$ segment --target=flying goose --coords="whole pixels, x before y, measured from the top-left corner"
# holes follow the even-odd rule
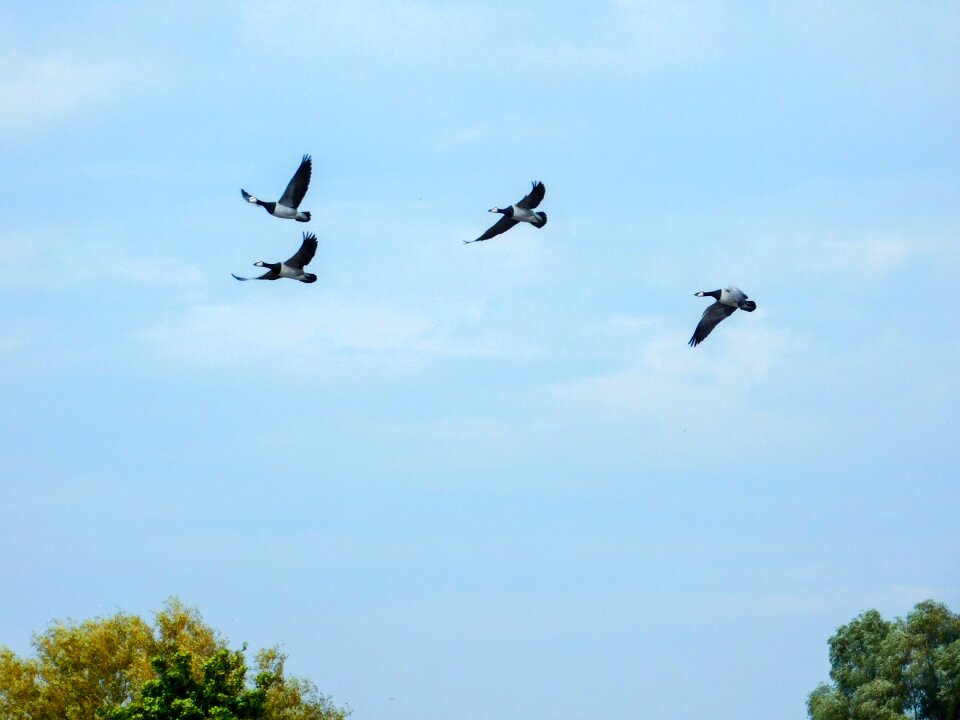
[[[312,233],[304,232],[302,244],[298,251],[284,263],[267,263],[263,261],[254,262],[255,266],[268,268],[268,272],[258,277],[242,277],[232,274],[235,279],[240,281],[253,280],[276,280],[282,278],[288,278],[298,280],[305,283],[314,283],[318,277],[314,274],[305,272],[304,268],[313,258],[317,249],[318,243],[316,236]]]
[[[748,300],[748,296],[736,286],[730,286],[722,290],[716,290],[708,292],[700,291],[694,294],[698,297],[710,296],[716,299],[704,312],[689,342],[690,347],[695,347],[709,335],[716,325],[729,316],[739,308],[747,312],[753,312],[757,307],[754,301]]]
[[[284,219],[294,219],[300,222],[308,222],[312,215],[308,212],[299,212],[298,208],[304,197],[310,183],[312,168],[311,155],[304,155],[300,165],[288,184],[281,198],[276,202],[265,202],[255,197],[242,189],[241,192],[243,197],[247,202],[262,206],[273,216]]]
[[[545,188],[542,182],[532,182],[532,190],[525,197],[515,204],[503,209],[496,207],[492,208],[488,211],[504,215],[498,221],[479,237],[471,241],[462,241],[466,244],[487,240],[505,232],[519,222],[528,222],[538,229],[543,227],[548,222],[546,213],[533,211],[543,199],[545,194]]]

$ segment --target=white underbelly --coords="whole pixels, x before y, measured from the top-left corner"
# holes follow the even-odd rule
[[[281,264],[279,273],[280,277],[293,278],[299,278],[303,273],[302,269],[292,268],[285,264]]]
[[[519,208],[514,205],[512,218],[516,221],[523,222],[533,222],[536,216],[532,210],[525,208]]]
[[[273,215],[277,217],[287,219],[292,219],[296,217],[298,213],[296,209],[285,206],[278,203],[275,207]]]
[[[722,289],[719,301],[722,304],[733,307],[738,307],[741,299],[738,295],[733,293],[728,289]]]

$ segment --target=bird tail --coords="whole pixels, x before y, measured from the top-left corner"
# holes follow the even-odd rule
[[[312,283],[317,281],[317,275],[310,273],[305,273],[303,278],[298,278],[301,282],[308,283]]]
[[[299,222],[309,222],[311,218],[311,212],[299,212],[295,219]]]
[[[747,312],[752,312],[756,310],[757,306],[755,302],[751,300],[746,300],[741,307],[741,309]]]
[[[547,214],[544,212],[535,212],[534,214],[538,221],[532,224],[538,229],[543,227],[547,222]]]

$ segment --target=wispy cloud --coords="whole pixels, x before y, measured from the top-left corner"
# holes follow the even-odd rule
[[[655,416],[658,422],[681,422],[686,425],[691,417],[708,416],[742,404],[752,385],[762,379],[790,348],[797,344],[780,333],[762,328],[721,327],[724,337],[711,337],[713,351],[693,350],[686,345],[687,335],[674,332],[658,334],[641,347],[633,364],[615,373],[585,378],[553,388],[553,395],[561,401],[576,407],[578,411],[617,417],[644,414]],[[760,310],[750,317],[760,322]]]
[[[157,285],[194,285],[203,280],[203,274],[198,266],[179,262],[171,258],[159,256],[133,256],[127,251],[110,244],[82,243],[68,238],[68,232],[61,229],[0,234],[0,287],[69,286],[99,280],[109,281],[116,280]],[[42,268],[55,271],[35,272],[25,271],[24,268]]]
[[[872,274],[886,274],[904,262],[911,254],[922,248],[922,243],[913,243],[901,238],[877,238],[856,240],[844,242],[836,241],[829,241],[824,244],[822,258],[825,265],[846,270],[856,270]]]
[[[477,126],[442,134],[436,138],[436,144],[442,147],[453,147],[486,140],[494,133],[490,127],[481,127]]]
[[[790,239],[774,241],[780,247],[785,267],[801,269],[825,278],[835,274],[881,279],[896,272],[913,258],[922,257],[929,259],[935,257],[948,258],[952,251],[949,244],[922,237],[910,238],[895,234],[883,235],[867,232],[855,237],[842,237],[835,233],[828,233],[825,238],[812,231]]]
[[[558,41],[529,47],[528,52],[552,64],[559,64],[578,70],[631,73],[643,73],[662,68],[699,62],[713,54],[721,42],[723,17],[719,4],[711,2],[682,2],[664,3],[649,0],[614,0],[614,9],[608,20],[603,42]]]
[[[656,325],[661,322],[661,318],[646,316],[638,316],[622,314],[616,314],[607,321],[609,327],[616,330],[635,331],[648,329]]]
[[[752,618],[759,616],[771,618],[792,617],[807,615],[841,615],[864,611],[868,608],[878,608],[903,608],[907,609],[924,599],[948,596],[950,588],[932,586],[882,585],[866,588],[838,583],[832,583],[834,590],[829,594],[803,587],[790,592],[756,592],[747,594],[733,593],[715,596],[708,604],[691,602],[690,615],[704,620],[715,621],[741,616],[748,612]]]
[[[302,298],[252,301],[233,304],[202,305],[191,308],[183,316],[137,333],[137,338],[165,354],[189,362],[216,365],[262,360],[281,361],[285,354],[292,362],[313,361],[323,357],[365,359],[386,356],[409,362],[434,357],[467,356],[490,357],[518,356],[530,350],[504,336],[476,333],[475,322],[467,315],[430,318],[414,312],[375,304],[351,303],[325,297],[321,301],[305,302]]]
[[[455,54],[460,68],[476,65],[488,67],[492,57],[489,48],[496,47],[495,62],[517,69],[544,67],[571,71],[604,72],[614,70],[630,73],[697,61],[714,52],[721,36],[721,6],[713,2],[681,2],[665,4],[648,0],[621,0],[595,9],[590,37],[584,37],[582,25],[576,32],[504,34],[499,14],[463,4],[448,5],[410,0],[362,1],[338,5],[319,5],[301,0],[284,0],[276,4],[248,3],[243,10],[248,33],[259,42],[290,43],[293,34],[309,26],[318,46],[326,50],[349,50],[353,53],[389,56],[392,63],[409,64]],[[515,7],[512,26],[535,28],[543,25],[543,19],[530,9]],[[291,16],[299,19],[294,26],[285,21]],[[550,30],[560,30],[563,25],[550,26]]]
[[[38,122],[69,117],[80,110],[94,106],[128,85],[131,78],[119,64],[103,62],[84,62],[69,56],[54,56],[36,59],[15,55],[0,56],[0,127],[22,129]]]
[[[17,336],[9,336],[5,337],[0,337],[0,354],[12,353],[27,345],[28,341],[25,337]]]
[[[397,51],[415,49],[419,52],[430,51],[442,46],[461,43],[471,36],[482,34],[491,25],[482,11],[464,6],[435,4],[405,0],[360,0],[347,4],[318,4],[302,0],[282,0],[268,5],[257,2],[246,3],[242,9],[248,34],[265,42],[285,42],[287,38],[301,35],[307,26],[315,43],[322,49],[339,48],[368,55],[389,55],[400,61],[404,56]],[[297,18],[297,23],[290,23],[288,18]]]

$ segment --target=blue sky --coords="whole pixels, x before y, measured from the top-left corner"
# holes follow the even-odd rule
[[[438,3],[415,0],[323,4],[291,0],[272,3],[6,3],[0,6],[0,369],[0,544],[0,641],[22,652],[51,619],[154,610],[171,594],[196,605],[234,644],[283,644],[292,668],[353,709],[355,719],[384,718],[804,718],[804,697],[828,672],[826,641],[835,628],[868,607],[899,615],[929,596],[960,608],[960,385],[956,371],[960,340],[953,290],[960,267],[960,12],[955,3],[704,2]],[[275,219],[241,201],[239,190],[278,195],[304,152],[314,156],[309,226]],[[549,224],[464,247],[494,220],[485,209],[519,200],[534,179],[544,180]],[[315,284],[234,282],[255,261],[288,258],[306,227],[319,235]],[[685,345],[707,301],[692,296],[733,282],[759,303],[755,314],[736,313],[695,350]]]

